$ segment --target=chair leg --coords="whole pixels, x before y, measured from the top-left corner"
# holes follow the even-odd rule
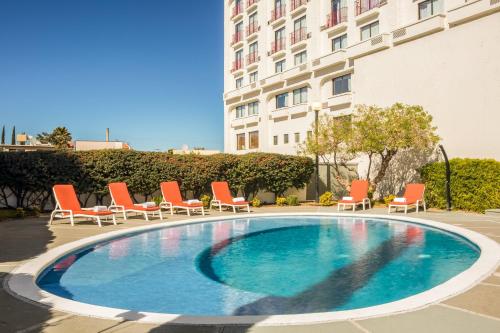
[[[149,220],[147,213],[148,212],[144,212],[144,216],[146,221],[150,221]]]
[[[389,205],[388,210],[388,214],[392,213],[391,212],[391,205]]]
[[[353,206],[352,211],[355,212],[356,205],[355,204],[351,205]]]
[[[337,207],[337,211],[340,211],[340,205],[338,202]]]
[[[116,219],[114,213],[112,216],[112,220],[114,225],[117,225]]]
[[[190,214],[190,210],[191,209],[187,208],[187,215],[190,216],[192,216]]]
[[[174,215],[174,211],[172,205],[170,205],[170,215]]]
[[[420,203],[418,202],[417,201],[416,208],[416,213],[419,213],[419,207]]]
[[[50,217],[49,224],[50,225],[51,225],[55,216],[56,212],[52,212]]]
[[[101,220],[99,216],[96,217],[96,218],[98,226],[101,227],[102,227]]]
[[[72,212],[70,215],[70,221],[72,226],[74,226],[74,218]]]
[[[423,207],[425,213],[426,211],[426,204],[424,200],[423,202]]]
[[[365,201],[363,201],[362,206],[363,211],[365,211]]]
[[[123,211],[123,214],[124,220],[127,220],[127,213],[124,209]]]
[[[233,213],[236,213],[236,207],[234,206],[232,206],[233,210]]]
[[[250,207],[251,206],[247,205],[247,210],[249,214],[250,212]]]
[[[371,208],[371,201],[372,200],[368,199],[368,204],[370,210]]]
[[[405,214],[407,214],[408,205],[405,205]]]
[[[205,216],[205,212],[204,207],[201,208],[202,214],[202,216]]]
[[[160,220],[163,220],[163,216],[161,210],[161,209],[158,210],[159,214]]]

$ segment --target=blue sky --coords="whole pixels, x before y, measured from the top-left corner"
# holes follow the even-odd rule
[[[75,139],[103,140],[106,126],[110,128],[112,139],[128,141],[137,150],[163,150],[184,145],[223,149],[223,0],[185,0],[179,1],[163,0],[0,0],[0,126],[5,125],[9,139],[11,126],[15,125],[17,130],[33,134],[51,130],[57,126],[67,126]]]

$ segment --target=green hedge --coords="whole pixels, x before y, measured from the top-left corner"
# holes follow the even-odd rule
[[[453,208],[463,210],[479,212],[483,212],[487,209],[500,208],[500,162],[490,159],[450,159],[451,171],[451,186],[452,204]],[[442,208],[446,208],[445,182],[446,178],[444,162],[430,163],[421,169],[421,175],[422,179],[426,185],[426,200],[428,205],[432,207]]]
[[[142,195],[148,198],[159,189],[159,182],[173,180],[178,181],[184,194],[189,191],[198,198],[203,194],[211,194],[210,182],[220,180],[227,180],[235,193],[241,191],[246,197],[253,197],[258,191],[265,190],[281,196],[290,187],[303,188],[315,169],[311,158],[275,154],[257,153],[242,155],[219,154],[210,156],[190,155],[173,155],[165,153],[111,150],[82,152],[0,152],[0,205],[5,206],[13,199],[8,197],[10,192],[14,197],[17,207],[43,207],[51,197],[51,187],[57,183],[72,183],[85,201],[93,195],[99,203],[108,194],[107,183],[121,181],[127,182],[132,195]]]

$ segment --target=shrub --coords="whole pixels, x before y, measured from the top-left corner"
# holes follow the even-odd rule
[[[451,175],[451,185],[452,206],[456,209],[479,212],[483,212],[487,209],[496,208],[500,208],[500,162],[490,159],[450,159]],[[445,209],[446,205],[445,182],[446,178],[444,161],[426,165],[420,170],[422,179],[426,186],[426,203],[430,206]]]
[[[251,202],[251,205],[254,207],[261,207],[262,205],[262,203],[260,199],[256,197],[254,197]]]
[[[333,205],[333,193],[331,192],[324,192],[319,198],[319,204],[322,206],[329,206]]]
[[[392,194],[390,195],[389,195],[383,198],[383,200],[386,206],[387,206],[392,202],[393,202],[396,197],[396,196]]]
[[[67,183],[75,186],[84,207],[90,198],[94,197],[98,204],[102,204],[105,197],[109,194],[107,186],[110,182],[126,182],[132,196],[141,195],[148,201],[158,190],[161,181],[178,181],[184,198],[189,191],[193,197],[199,197],[203,194],[211,192],[211,182],[224,180],[229,182],[233,195],[242,192],[247,197],[253,197],[260,191],[267,190],[280,196],[290,188],[302,188],[307,184],[314,169],[311,158],[275,154],[259,153],[244,155],[219,154],[210,156],[190,155],[174,155],[166,153],[130,151],[120,150],[98,150],[79,152],[58,151],[42,152],[0,152],[0,206],[11,208],[21,207],[26,208],[38,207],[43,208],[50,200],[52,193],[52,186],[57,183]]]
[[[15,214],[16,218],[24,218],[26,215],[26,213],[23,208],[16,208],[16,212]]]
[[[283,197],[277,197],[276,200],[276,205],[279,206],[285,206],[287,203],[287,199]]]
[[[200,201],[202,202],[204,207],[207,208],[210,206],[211,197],[210,196],[205,194],[200,197]]]
[[[155,202],[156,205],[159,206],[163,200],[164,199],[160,196],[156,196],[152,198],[153,202]]]
[[[295,195],[289,195],[286,199],[286,201],[287,205],[292,206],[297,206],[299,205],[299,201],[297,196]]]

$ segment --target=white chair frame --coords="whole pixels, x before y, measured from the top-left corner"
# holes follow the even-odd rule
[[[368,206],[370,210],[371,208],[371,202],[369,198],[364,198],[363,200],[359,202],[349,203],[340,203],[340,201],[337,205],[337,210],[340,211],[340,209],[341,205],[344,211],[346,208],[346,206],[352,206],[352,211],[355,211],[356,206],[358,205],[362,205],[364,211],[365,209],[366,211],[366,203]]]
[[[109,210],[118,213],[122,212],[124,220],[127,220],[127,213],[129,212],[133,212],[141,214],[143,214],[146,221],[149,221],[148,212],[152,212],[152,216],[155,216],[155,211],[159,213],[160,220],[163,220],[162,212],[161,211],[161,207],[158,207],[158,209],[154,211],[148,211],[136,209],[129,209],[131,208],[125,209],[126,208],[122,205],[117,205],[113,196],[112,191],[110,191],[110,195],[112,200],[110,205],[108,208]]]
[[[404,207],[404,213],[407,214],[408,208],[411,206],[415,206],[416,208],[416,213],[420,212],[419,211],[419,206],[422,205],[425,213],[426,211],[426,205],[425,200],[418,200],[414,203],[405,205],[393,205],[389,204],[388,210],[388,214],[392,213],[391,212],[391,208],[394,207],[395,209],[395,211],[393,212],[397,213],[397,209],[401,207]]]
[[[170,202],[164,200],[160,203],[159,207],[168,210],[170,210],[170,215],[174,215],[174,209],[184,209],[187,211],[187,215],[191,217],[191,210],[193,213],[200,209],[201,211],[202,216],[205,216],[205,213],[204,206],[199,207],[195,207],[181,206],[174,205]]]

